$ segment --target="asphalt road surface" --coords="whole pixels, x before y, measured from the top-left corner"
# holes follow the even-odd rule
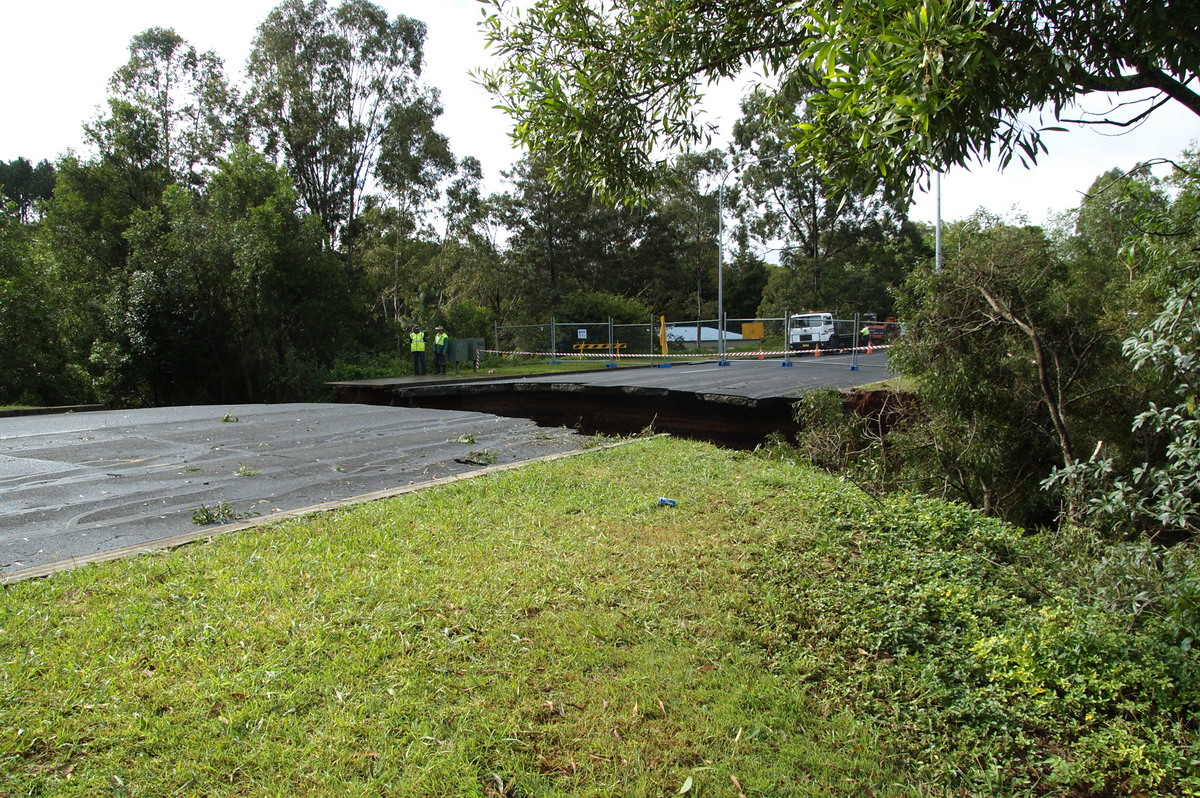
[[[286,404],[165,408],[0,418],[0,580],[8,581],[40,566],[87,561],[102,553],[204,531],[193,519],[193,511],[226,505],[238,515],[268,516],[479,470],[489,464],[510,464],[583,448],[584,438],[570,430],[538,428],[533,422],[478,413],[348,405]]]
[[[808,353],[790,359],[792,366],[784,368],[782,359],[731,358],[723,367],[714,360],[677,363],[668,368],[618,368],[564,375],[543,374],[509,380],[514,382],[581,383],[592,385],[622,385],[643,388],[663,388],[700,394],[722,394],[758,399],[774,397],[795,397],[807,390],[820,387],[849,388],[884,380],[894,375],[889,371],[886,350],[870,353],[826,355],[815,357]],[[563,356],[563,364],[569,363],[569,357]]]
[[[0,583],[35,575],[173,539],[204,536],[207,528],[194,522],[198,510],[218,514],[223,505],[238,516],[261,518],[399,489],[479,470],[491,463],[505,466],[583,449],[586,438],[566,428],[538,427],[532,421],[471,412],[346,404],[286,404],[183,407],[0,418]],[[797,358],[793,367],[782,368],[779,360],[733,361],[728,367],[709,362],[663,368],[607,369],[582,374],[529,377],[524,379],[745,396],[753,399],[794,396],[818,386],[851,387],[890,377],[884,353]],[[424,381],[411,378],[394,382],[410,385]]]
[[[562,371],[514,377],[490,377],[482,373],[468,372],[462,376],[401,377],[360,380],[332,383],[340,387],[364,387],[383,391],[395,389],[403,391],[454,392],[457,386],[520,384],[534,383],[666,390],[704,395],[724,395],[744,397],[753,400],[778,397],[797,397],[805,391],[820,387],[849,388],[885,380],[895,375],[889,370],[886,350],[871,353],[810,355],[796,356],[786,361],[780,358],[731,358],[722,367],[715,358],[674,362],[668,367],[642,365],[572,371],[573,362],[569,355],[561,358]]]

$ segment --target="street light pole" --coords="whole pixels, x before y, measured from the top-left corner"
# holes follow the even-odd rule
[[[730,365],[726,357],[725,319],[723,289],[724,243],[724,226],[723,222],[724,194],[725,183],[732,174],[749,164],[762,164],[777,161],[784,155],[778,155],[761,158],[754,158],[744,163],[731,165],[723,174],[718,187],[718,229],[717,233],[718,243],[718,340],[719,366],[726,366]]]
[[[718,366],[728,366],[729,363],[726,358],[724,312],[723,282],[724,242],[723,209],[724,203],[723,197],[725,181],[733,170],[727,171],[718,188],[718,315],[718,351],[719,357]]]

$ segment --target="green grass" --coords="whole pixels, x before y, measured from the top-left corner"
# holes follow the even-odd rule
[[[239,533],[168,553],[96,566],[6,588],[0,615],[0,795],[507,796],[709,795],[714,796],[915,795],[903,769],[888,759],[878,727],[813,693],[780,663],[760,620],[784,611],[756,589],[751,566],[784,530],[804,523],[789,496],[797,480],[823,479],[803,469],[685,442],[655,439],[450,485],[333,514]],[[655,506],[660,494],[678,499],[675,509]]]
[[[1200,637],[1200,556],[1194,547],[1113,546],[1097,551],[1020,530],[958,505],[901,494],[872,499],[849,483],[792,462],[793,450],[735,453],[698,443],[652,438],[295,521],[229,534],[166,553],[99,565],[6,587],[0,605],[0,796],[724,796],[753,798],[801,796],[1200,796]]]
[[[897,392],[916,392],[916,382],[908,378],[898,376],[881,381],[864,385],[858,390],[885,390]]]

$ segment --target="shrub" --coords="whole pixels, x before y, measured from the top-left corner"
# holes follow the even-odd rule
[[[1200,583],[1195,555],[1159,552],[1158,582],[1114,561],[1064,562],[1045,536],[1034,536],[962,505],[896,493],[877,503],[848,492],[799,498],[821,520],[818,532],[788,537],[760,562],[760,574],[775,589],[789,592],[793,613],[761,621],[772,632],[765,637],[788,650],[780,659],[808,679],[820,679],[842,704],[871,716],[888,731],[896,754],[913,764],[922,777],[956,795],[961,790],[984,795],[1200,794],[1200,759],[1195,752],[1200,686],[1193,640]]]

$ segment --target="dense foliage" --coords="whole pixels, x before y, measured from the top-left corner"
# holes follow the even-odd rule
[[[1067,464],[1048,482],[1064,486],[1090,518],[1115,525],[1122,531],[1141,530],[1170,539],[1182,537],[1194,540],[1200,529],[1200,289],[1200,263],[1196,241],[1200,238],[1200,159],[1193,153],[1184,167],[1172,176],[1173,201],[1145,205],[1139,185],[1123,183],[1121,196],[1126,204],[1142,203],[1136,230],[1125,242],[1120,261],[1137,279],[1132,286],[1131,314],[1138,318],[1123,346],[1123,354],[1142,378],[1159,387],[1140,408],[1132,423],[1133,431],[1150,442],[1151,457],[1124,459],[1119,448],[1101,448],[1086,462]]]
[[[1119,546],[1091,555],[1070,542],[1032,535],[960,505],[899,493],[875,502],[845,482],[840,490],[801,482],[793,486],[796,503],[817,522],[812,529],[793,529],[765,553],[755,572],[774,588],[763,600],[764,609],[778,606],[770,596],[786,595],[787,614],[761,618],[775,665],[798,681],[818,683],[840,695],[846,710],[872,718],[884,731],[897,756],[916,769],[921,781],[946,795],[1194,795],[1200,793],[1200,763],[1195,756],[1196,709],[1200,704],[1200,668],[1193,642],[1200,620],[1196,586],[1200,581],[1200,561],[1193,546],[1164,551],[1142,545]]]
[[[43,159],[35,166],[26,159],[21,157],[9,162],[0,162],[0,204],[14,203],[18,218],[22,221],[29,221],[32,215],[37,212],[37,203],[50,199],[52,195],[55,179],[54,165]]]
[[[1142,92],[1111,116],[1087,121],[1117,125],[1143,119],[1164,102],[1174,101],[1200,115],[1200,98],[1195,89],[1200,9],[1188,2],[1069,3],[1062,0],[858,0],[747,1],[732,3],[705,0],[665,3],[654,0],[540,0],[518,11],[509,0],[492,0],[491,39],[506,62],[482,76],[514,119],[514,138],[546,158],[555,177],[623,198],[651,186],[661,152],[703,141],[710,129],[697,111],[707,83],[753,75],[769,101],[764,110],[792,130],[787,142],[798,158],[850,183],[866,180],[903,199],[928,171],[990,158],[1033,160],[1044,150],[1040,130],[1020,116],[1023,111],[1045,107],[1067,120],[1071,101],[1087,91]],[[809,121],[795,96],[815,89]]]
[[[1128,273],[1117,263],[1088,264],[1066,261],[1040,229],[1007,224],[984,214],[949,227],[944,240],[950,253],[943,271],[929,264],[913,273],[899,293],[899,312],[910,332],[893,350],[890,360],[898,370],[914,379],[929,423],[924,430],[932,444],[926,466],[929,475],[943,475],[951,495],[1024,523],[1039,518],[1037,504],[1050,504],[1038,485],[1055,465],[1072,465],[1103,439],[1119,449],[1128,429],[1114,429],[1114,420],[1129,417],[1128,397],[1119,390],[1131,380],[1120,352],[1120,338],[1105,323],[1106,307],[1120,294]]]

